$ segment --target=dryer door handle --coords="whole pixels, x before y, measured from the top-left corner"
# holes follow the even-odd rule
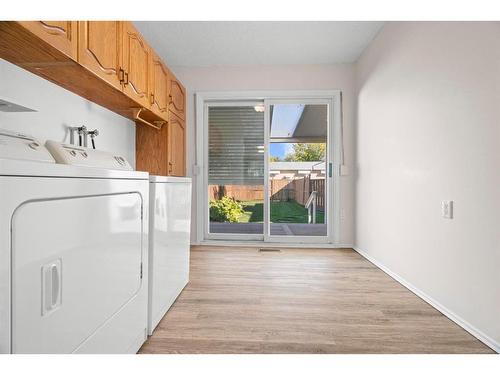
[[[51,295],[51,309],[53,309],[58,305],[60,298],[61,285],[60,284],[60,271],[57,263],[56,263],[51,266],[51,268],[52,288]]]
[[[61,260],[59,259],[42,267],[42,315],[45,315],[50,312],[54,310],[61,305],[61,296],[62,288],[61,281],[62,283],[61,264]]]

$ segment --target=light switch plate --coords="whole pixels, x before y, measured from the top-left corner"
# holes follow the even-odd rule
[[[453,217],[453,201],[442,201],[441,210],[442,208],[442,217],[448,219],[452,219]]]

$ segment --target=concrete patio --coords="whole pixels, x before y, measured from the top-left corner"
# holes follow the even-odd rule
[[[271,223],[271,235],[282,236],[327,236],[327,231],[326,224],[315,224],[293,223]],[[263,223],[230,223],[210,222],[210,233],[231,234],[263,234]]]

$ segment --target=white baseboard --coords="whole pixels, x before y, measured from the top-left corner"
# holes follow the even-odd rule
[[[465,320],[451,311],[428,295],[411,284],[396,273],[389,269],[377,260],[370,256],[368,254],[356,247],[352,248],[370,262],[383,271],[399,283],[408,289],[450,319],[486,345],[498,353],[500,353],[500,343],[496,341],[476,328]]]
[[[223,246],[256,247],[266,247],[299,248],[316,248],[335,249],[344,248],[353,249],[353,244],[312,243],[304,243],[282,242],[274,242],[252,241],[240,241],[218,240],[203,240],[196,244],[191,242],[191,245]]]

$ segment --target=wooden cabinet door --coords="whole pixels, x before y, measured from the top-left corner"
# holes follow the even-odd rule
[[[182,119],[185,119],[185,89],[182,85],[176,78],[172,73],[169,80],[169,99],[170,103],[169,106],[169,110],[174,113]]]
[[[174,176],[185,176],[185,121],[174,114],[170,112],[170,120],[168,124],[168,174]]]
[[[138,124],[136,127],[136,170],[141,171],[146,171],[153,175],[165,176],[168,175],[168,151],[169,147],[168,142],[168,125],[164,125],[160,131],[151,127]]]
[[[141,35],[130,22],[123,22],[123,43],[122,47],[123,57],[123,67],[125,71],[124,76],[124,92],[141,106],[145,108],[150,108],[150,79],[149,66],[151,50]]]
[[[151,82],[150,80],[151,91],[150,98],[151,110],[158,115],[168,121],[168,108],[169,104],[168,93],[169,71],[163,62],[158,56],[157,54],[152,51],[151,54]]]
[[[115,87],[121,90],[122,88],[121,80],[123,79],[123,72],[120,72],[121,64],[121,22],[115,21],[80,21],[78,27],[79,27],[78,62],[85,67]]]
[[[75,60],[77,59],[77,50],[78,46],[77,35],[77,21],[21,21],[18,23],[40,38],[68,56]]]

